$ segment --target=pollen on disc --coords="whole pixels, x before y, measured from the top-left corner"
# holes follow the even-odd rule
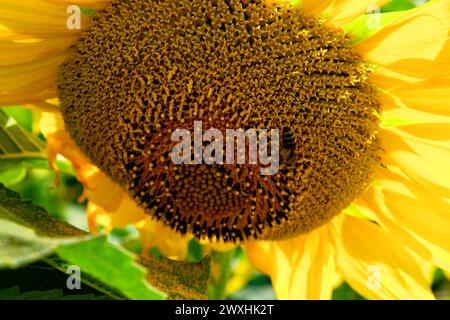
[[[148,214],[182,233],[192,233],[198,238],[220,239],[233,242],[251,239],[284,239],[308,232],[326,223],[350,204],[368,185],[382,153],[377,137],[379,107],[376,91],[369,81],[369,67],[353,50],[345,33],[312,17],[305,16],[300,8],[283,1],[243,0],[128,0],[114,1],[95,15],[91,25],[72,48],[72,54],[60,68],[59,87],[62,114],[68,131],[90,160],[124,188]],[[171,151],[176,143],[171,140],[172,133],[179,128],[193,131],[194,121],[201,121],[204,129],[216,128],[225,134],[227,129],[283,129],[287,146],[281,153],[280,171],[274,176],[261,176],[260,165],[188,165],[175,165],[171,159]]]

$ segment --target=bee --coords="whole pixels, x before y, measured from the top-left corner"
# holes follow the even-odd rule
[[[292,166],[296,164],[297,157],[296,156],[296,140],[295,135],[292,129],[288,127],[283,127],[281,137],[281,143],[280,154],[282,162],[286,163],[288,166]]]

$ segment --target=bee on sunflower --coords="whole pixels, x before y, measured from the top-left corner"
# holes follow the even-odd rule
[[[72,161],[88,201],[87,214],[92,232],[134,224],[139,230],[145,251],[155,246],[168,258],[184,260],[189,242],[193,237],[217,249],[240,245],[255,268],[270,277],[279,299],[329,299],[338,280],[343,278],[363,297],[378,299],[433,299],[429,276],[434,266],[450,271],[450,170],[450,105],[450,0],[435,0],[408,11],[382,14],[365,14],[368,8],[384,6],[389,0],[336,1],[240,0],[111,0],[29,0],[16,3],[0,0],[0,105],[23,105],[54,119],[54,126],[44,129],[50,162],[60,153]],[[179,128],[191,128],[196,120],[224,132],[229,128],[282,129],[286,154],[275,176],[260,176],[258,165],[175,165],[170,159],[172,132]],[[74,4],[97,11],[90,17],[83,15],[80,31],[66,28],[67,7]]]

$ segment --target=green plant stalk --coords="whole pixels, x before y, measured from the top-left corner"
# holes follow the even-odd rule
[[[230,250],[232,251],[223,252],[213,251],[211,255],[212,270],[216,270],[218,273],[217,275],[213,274],[211,276],[208,289],[208,293],[209,299],[214,300],[224,300],[226,297],[226,288],[228,281],[232,275],[232,263],[235,256],[236,250]]]

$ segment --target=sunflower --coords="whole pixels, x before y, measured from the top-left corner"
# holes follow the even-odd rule
[[[87,215],[92,232],[133,224],[139,229],[145,251],[155,246],[168,258],[185,260],[190,239],[197,238],[217,250],[236,245],[242,246],[252,266],[269,276],[279,299],[329,299],[337,282],[344,280],[363,296],[374,299],[432,299],[431,272],[435,266],[450,271],[450,221],[449,217],[450,109],[447,100],[450,96],[450,0],[433,0],[412,10],[383,14],[365,14],[390,2],[385,0],[326,0],[322,1],[250,0],[179,1],[29,0],[15,3],[0,0],[0,106],[21,105],[40,112],[50,163],[60,154],[72,161],[79,180],[86,187],[83,196],[88,199]],[[190,128],[196,119],[213,128],[284,128],[292,135],[288,155],[282,155],[279,174],[269,178],[257,174],[257,166],[200,165],[175,167],[168,156],[173,146],[170,137],[175,128]]]

